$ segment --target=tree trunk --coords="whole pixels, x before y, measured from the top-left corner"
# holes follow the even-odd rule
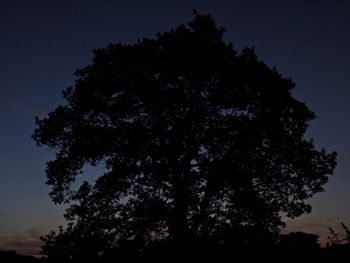
[[[187,203],[188,201],[188,185],[185,179],[180,177],[183,177],[181,176],[177,176],[181,178],[176,178],[174,183],[175,197],[174,209],[175,215],[175,231],[174,235],[175,239],[181,242],[185,240],[188,233],[187,209],[188,205]]]

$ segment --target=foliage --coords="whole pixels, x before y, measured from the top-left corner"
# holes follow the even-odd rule
[[[342,235],[340,234],[330,227],[329,228],[330,235],[328,238],[328,246],[333,246],[346,245],[350,245],[350,231],[348,227],[343,223],[341,222],[340,224],[344,231],[344,234]]]
[[[291,95],[294,84],[290,78],[283,77],[275,68],[271,69],[255,55],[254,49],[246,48],[240,53],[235,52],[232,44],[223,41],[224,29],[218,28],[210,17],[196,14],[192,22],[165,33],[158,33],[154,39],[145,38],[133,44],[111,44],[105,48],[94,50],[93,63],[77,71],[75,84],[62,93],[68,104],[56,108],[45,118],[36,120],[37,127],[33,136],[39,146],[45,145],[56,150],[56,158],[47,164],[47,184],[52,186],[51,197],[55,203],[67,202],[71,204],[65,216],[72,224],[65,230],[47,237],[45,252],[49,254],[62,236],[77,243],[96,238],[104,244],[83,250],[97,254],[109,247],[114,247],[126,240],[137,240],[147,246],[159,240],[175,240],[177,245],[183,248],[193,239],[213,240],[218,243],[245,239],[249,233],[257,233],[254,238],[260,240],[273,237],[282,224],[281,213],[293,218],[311,210],[306,200],[322,190],[329,176],[334,171],[336,154],[315,149],[313,141],[303,138],[309,123],[316,115],[304,104]],[[106,169],[94,183],[84,182],[77,191],[71,187],[86,165],[102,165]],[[85,237],[75,239],[75,235]]]
[[[293,253],[291,254],[304,254],[314,252],[314,251],[319,249],[320,248],[320,244],[318,242],[318,236],[314,234],[312,234],[301,232],[292,232],[287,235],[280,235],[279,241],[278,246],[279,244],[279,249],[283,250],[287,250],[288,251]]]

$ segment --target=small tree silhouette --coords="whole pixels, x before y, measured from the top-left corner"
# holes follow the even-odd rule
[[[350,231],[346,225],[342,222],[340,224],[344,231],[344,234],[342,235],[333,230],[331,227],[329,227],[330,235],[328,238],[328,246],[346,245],[350,245]]]

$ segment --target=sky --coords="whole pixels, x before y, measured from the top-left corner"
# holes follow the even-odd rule
[[[123,42],[131,43],[142,37],[153,37],[157,31],[166,31],[179,25],[191,21],[194,7],[200,14],[211,14],[219,26],[226,27],[225,40],[233,43],[238,52],[245,46],[254,46],[258,57],[269,65],[274,66],[285,76],[289,76],[297,83],[292,95],[306,103],[319,117],[312,122],[306,136],[315,139],[316,145],[338,153],[338,164],[334,175],[325,187],[325,192],[318,194],[310,201],[314,210],[309,214],[293,220],[287,220],[286,231],[302,231],[319,234],[323,243],[326,239],[329,226],[339,229],[341,221],[350,225],[350,130],[349,114],[350,108],[350,2],[345,0],[271,1],[228,0],[200,1],[189,0],[185,1],[135,1],[77,0],[63,1],[30,1],[2,0],[0,6],[0,217],[0,250],[12,249],[24,254],[36,255],[40,249],[40,237],[64,222],[62,215],[65,207],[53,204],[48,195],[50,189],[45,183],[45,164],[55,154],[51,149],[37,147],[31,137],[34,127],[34,116],[43,117],[62,102],[61,91],[74,84],[74,71],[91,63],[93,49],[104,47],[109,43]]]

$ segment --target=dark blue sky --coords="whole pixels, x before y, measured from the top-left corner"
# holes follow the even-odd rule
[[[53,154],[50,150],[36,147],[30,136],[34,128],[34,116],[43,116],[62,102],[61,91],[74,83],[73,71],[90,63],[93,49],[106,46],[110,42],[132,42],[144,36],[152,37],[157,31],[166,31],[192,19],[192,9],[196,8],[200,13],[210,13],[216,20],[218,25],[226,27],[225,39],[234,43],[235,48],[240,50],[245,46],[255,46],[259,58],[278,69],[283,75],[292,77],[297,84],[293,95],[305,102],[319,117],[312,122],[307,136],[314,138],[317,146],[339,152],[338,165],[335,174],[326,187],[325,193],[318,194],[311,202],[314,208],[312,213],[290,222],[287,229],[314,232],[326,237],[329,226],[338,226],[339,222],[350,223],[350,141],[347,137],[350,133],[349,115],[350,105],[350,2],[340,0],[318,1],[314,0],[306,1],[219,1],[151,1],[72,1],[4,1],[0,5],[0,213],[0,249],[15,249],[23,253],[35,254],[39,249],[38,237],[63,222],[62,218],[63,208],[53,205],[48,196],[49,189],[45,184],[45,163]]]

